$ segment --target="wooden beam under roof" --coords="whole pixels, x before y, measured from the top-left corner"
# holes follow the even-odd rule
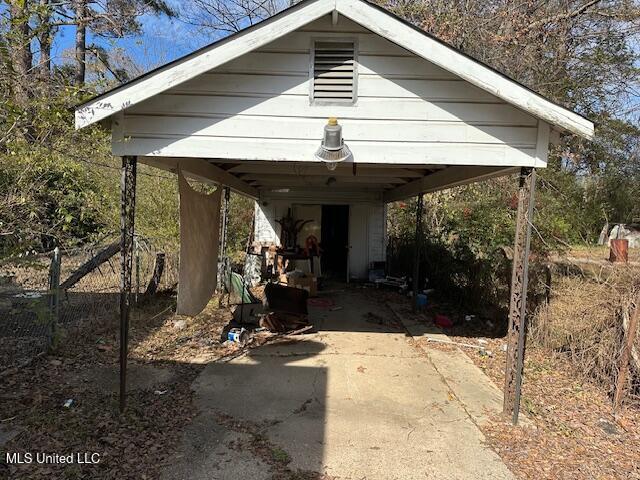
[[[313,176],[313,175],[322,176],[350,177],[354,176],[353,171],[353,164],[340,165],[335,171],[329,171],[325,165],[315,164],[306,165],[297,163],[291,163],[264,162],[257,164],[243,164],[237,165],[228,170],[232,174],[283,174]],[[420,169],[413,169],[389,167],[390,168],[373,168],[369,166],[356,165],[356,176],[368,176],[412,178],[419,178],[424,175],[424,171]]]
[[[483,180],[513,173],[518,171],[518,168],[465,166],[452,166],[395,188],[385,193],[384,198],[385,203],[401,200],[423,193],[428,193],[468,184]]]
[[[259,184],[276,182],[279,184],[286,184],[291,181],[296,181],[308,184],[324,184],[332,177],[335,181],[332,183],[347,184],[403,184],[408,182],[400,177],[378,176],[336,176],[332,174],[334,172],[327,172],[328,174],[324,176],[289,175],[279,174],[249,174],[242,177],[242,181],[261,183]]]
[[[139,157],[139,162],[158,168],[176,173],[179,165],[187,177],[203,181],[209,183],[220,184],[228,187],[237,192],[254,199],[259,198],[259,192],[254,187],[237,177],[203,159],[191,158],[159,157]]]

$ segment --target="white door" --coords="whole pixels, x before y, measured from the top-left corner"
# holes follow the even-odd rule
[[[349,276],[353,279],[368,279],[368,229],[369,205],[350,204],[349,231]]]

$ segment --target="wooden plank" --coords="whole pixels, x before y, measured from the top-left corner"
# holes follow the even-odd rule
[[[212,137],[281,138],[296,140],[317,140],[322,134],[326,119],[316,119],[281,117],[236,116],[224,115],[216,118],[196,116],[170,116],[130,115],[125,118],[124,133],[125,137],[148,136],[208,136]],[[536,148],[538,130],[534,127],[476,126],[461,123],[443,123],[424,121],[416,122],[358,120],[341,120],[346,141],[353,139],[375,142],[451,142],[464,143],[503,144],[525,148]]]
[[[119,111],[134,105],[192,78],[265,45],[310,22],[334,10],[336,0],[309,0],[291,9],[286,15],[276,16],[220,42],[157,70],[152,74],[127,84],[79,107],[75,113],[76,128],[81,128],[106,118]]]
[[[285,205],[282,208],[277,214],[286,215],[288,206],[292,203],[313,204],[318,202],[318,198],[322,198],[322,204],[341,205],[358,202],[363,203],[378,203],[382,201],[382,191],[378,188],[372,188],[365,185],[358,186],[337,186],[333,187],[329,190],[326,186],[308,186],[300,187],[292,186],[281,189],[279,188],[265,188],[261,189],[261,199],[268,203],[267,209],[281,202]]]
[[[377,98],[383,97],[420,99],[431,101],[503,103],[501,100],[464,81],[413,79],[393,79],[376,75],[359,74],[358,83],[358,96]],[[178,94],[223,95],[221,94],[266,96],[287,95],[298,95],[308,97],[309,91],[308,75],[223,73],[208,73],[187,82],[174,89],[169,93]],[[350,77],[325,79],[321,77],[315,81],[316,86],[328,80],[332,84],[339,82],[347,86],[354,82]]]
[[[301,31],[324,32],[331,32],[340,31],[344,36],[344,33],[369,33],[367,29],[345,17],[339,16],[338,14],[338,21],[337,25],[333,25],[332,20],[332,16],[328,15],[319,18],[309,23],[300,29]]]
[[[229,173],[236,174],[282,174],[289,175],[294,174],[308,176],[312,175],[325,176],[329,174],[334,177],[353,176],[353,169],[351,164],[342,166],[338,166],[336,170],[329,172],[325,165],[316,164],[314,165],[284,162],[265,162],[257,163],[245,162],[229,169]],[[418,178],[424,175],[418,171],[405,168],[379,168],[365,167],[358,165],[356,173],[359,175],[373,177],[383,177]]]
[[[613,402],[614,411],[616,411],[621,407],[624,394],[627,387],[627,381],[629,374],[629,365],[634,353],[634,344],[638,331],[638,325],[640,317],[640,291],[635,298],[635,306],[627,326],[623,321],[624,341],[622,351],[619,362],[618,377],[616,380],[616,385]]]
[[[491,178],[514,173],[518,169],[498,167],[486,167],[471,166],[467,167],[450,167],[426,176],[422,178],[398,187],[384,194],[384,201],[387,203],[405,199],[423,193],[429,193],[454,187],[464,185]]]
[[[179,165],[187,177],[203,180],[230,187],[234,191],[255,199],[259,198],[259,194],[256,189],[237,177],[229,173],[205,160],[198,158],[168,158],[164,157],[150,158],[140,158],[141,162],[152,166],[176,173]]]
[[[160,138],[132,137],[122,144],[116,146],[116,155],[125,153],[151,157],[180,157],[246,160],[315,162],[314,156],[319,144],[319,140],[292,140],[257,138],[225,138],[197,136],[182,138]],[[476,165],[509,167],[536,165],[535,149],[522,149],[501,145],[473,144],[472,149],[468,143],[440,143],[362,142],[350,140],[348,144],[353,154],[353,163],[432,165]]]
[[[453,73],[500,98],[550,123],[566,129],[571,132],[589,139],[594,136],[594,126],[592,122],[567,109],[557,105],[506,77],[454,49],[427,36],[383,11],[367,3],[356,0],[336,0],[336,8],[339,12],[357,23],[431,62]]]
[[[416,57],[414,54],[396,45],[382,37],[371,32],[365,33],[352,33],[334,29],[329,32],[305,30],[300,29],[272,42],[257,50],[259,52],[265,51],[275,53],[310,53],[311,38],[334,39],[343,39],[347,37],[355,39],[358,45],[358,51],[360,55],[394,56]],[[447,78],[456,78],[452,73],[433,65],[433,74],[436,76],[441,75]]]
[[[58,287],[62,290],[67,290],[71,288],[76,284],[84,277],[93,271],[119,252],[120,252],[120,243],[113,243],[103,249],[82,265],[77,269],[62,283]]]
[[[309,96],[286,96],[273,97],[221,95],[189,95],[161,94],[129,110],[127,114],[176,115],[246,115],[286,117],[291,116],[324,119],[335,116],[342,120],[355,119],[416,121],[463,122],[478,125],[511,126],[537,126],[537,119],[507,104],[428,102],[419,99],[373,98],[358,98],[357,109],[352,106],[309,105]]]
[[[253,51],[209,71],[209,73],[257,74],[308,75],[309,69],[309,52],[294,53],[266,51]],[[422,58],[415,56],[394,56],[377,54],[369,55],[358,52],[358,73],[364,75],[373,75],[391,78],[435,79],[444,80],[454,80],[459,78],[450,73],[445,73],[444,69],[434,65]]]
[[[246,174],[241,177],[242,180],[248,182],[257,182],[261,184],[273,183],[286,184],[289,180],[294,180],[310,184],[325,184],[329,178],[334,177],[335,183],[344,184],[359,184],[363,183],[384,184],[403,184],[408,182],[400,177],[380,176],[336,176],[332,172],[325,168],[325,175],[299,175],[291,174],[287,175],[281,174]]]
[[[545,122],[540,120],[538,123],[537,135],[536,144],[536,153],[537,167],[546,167],[548,159],[549,148],[550,138],[550,128],[549,124]]]

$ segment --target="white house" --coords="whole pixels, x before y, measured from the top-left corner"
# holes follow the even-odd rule
[[[566,130],[589,138],[593,132],[592,122],[551,102],[514,81],[446,45],[370,3],[358,0],[307,0],[270,19],[176,61],[102,95],[79,107],[76,113],[77,128],[102,120],[112,123],[114,155],[137,156],[141,162],[171,171],[184,158],[198,159],[202,171],[194,173],[256,198],[256,239],[266,243],[279,241],[279,220],[291,207],[293,215],[315,220],[316,233],[321,233],[323,204],[348,206],[346,242],[351,248],[347,265],[351,277],[366,278],[369,263],[385,259],[385,203],[418,194],[512,172],[522,167],[545,167],[551,129]],[[313,159],[328,117],[338,117],[354,157],[332,173]]]
[[[273,17],[164,66],[82,104],[76,110],[77,129],[100,121],[112,126],[113,154],[123,156],[124,171],[137,161],[172,172],[178,167],[195,177],[226,186],[256,200],[256,240],[279,243],[280,230],[276,221],[291,211],[296,218],[315,221],[305,228],[335,246],[346,243],[351,247],[343,262],[350,277],[365,278],[369,263],[385,259],[385,206],[388,202],[519,171],[522,177],[516,254],[511,323],[516,326],[525,313],[520,309],[526,290],[526,271],[532,187],[535,169],[546,167],[549,144],[560,130],[591,139],[595,127],[588,119],[552,102],[501,73],[451,47],[366,0],[305,0]],[[332,172],[314,158],[328,117],[338,117],[352,156]],[[123,222],[123,267],[127,265],[131,223]],[[125,177],[123,201],[132,202],[127,193]],[[123,295],[129,291],[125,281]]]

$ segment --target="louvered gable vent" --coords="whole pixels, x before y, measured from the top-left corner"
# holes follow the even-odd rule
[[[357,71],[355,42],[349,41],[318,41],[314,42],[312,103],[354,103],[356,99],[356,87]]]

